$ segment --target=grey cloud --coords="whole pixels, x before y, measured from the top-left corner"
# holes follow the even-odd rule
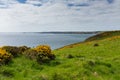
[[[27,4],[21,4],[17,2],[14,2],[15,1],[13,0],[10,1],[14,1],[13,2],[9,2],[10,4],[9,3],[10,8],[6,9],[0,9],[0,25],[1,31],[19,31],[17,32],[25,31],[23,32],[30,31],[34,31],[32,32],[39,31],[76,31],[101,30],[109,30],[120,29],[119,24],[120,26],[120,9],[119,4],[120,6],[120,0],[114,0],[114,4],[112,1],[113,4],[108,4],[107,0],[52,0],[44,2],[39,2],[39,0],[27,0],[26,3]],[[35,4],[36,6],[32,5]],[[55,2],[52,2],[53,1]]]

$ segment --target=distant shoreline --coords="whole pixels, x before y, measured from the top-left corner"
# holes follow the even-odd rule
[[[48,34],[94,34],[102,32],[103,31],[92,31],[94,32],[90,31],[92,32],[32,32],[35,33]]]
[[[22,34],[20,33],[24,34],[28,33],[26,34],[30,33],[31,35],[31,33],[38,34],[97,34],[103,32],[110,32],[108,31],[45,31],[41,32],[0,32],[0,34],[20,34],[18,33]],[[118,30],[111,30],[114,31],[120,31]]]
[[[120,30],[104,30],[106,31],[102,30],[104,31],[42,31],[38,32],[40,31],[37,32],[0,32],[0,34],[21,34],[22,33],[22,34],[26,33],[30,33],[41,34],[94,34],[104,32],[116,31],[120,31]]]

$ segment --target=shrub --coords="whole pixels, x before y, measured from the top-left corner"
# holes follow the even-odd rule
[[[35,48],[33,49],[36,50],[38,52],[37,57],[37,61],[40,62],[48,62],[50,60],[54,60],[55,59],[55,55],[53,54],[52,54],[50,46],[46,45],[40,45]]]
[[[50,54],[49,56],[48,54],[48,58],[52,60],[56,59],[55,58],[55,55],[54,54]]]
[[[70,54],[69,55],[68,53],[67,58],[72,59],[70,58],[74,58],[74,56]]]
[[[30,49],[30,47],[24,46],[20,46],[19,48],[18,46],[19,52],[20,54],[29,49]]]
[[[26,50],[23,54],[30,59],[36,59],[37,57],[38,52],[37,51],[32,49],[27,49],[29,50]]]
[[[19,47],[13,46],[5,46],[1,47],[4,49],[9,53],[10,53],[15,57],[21,54],[26,50],[29,49],[28,47],[24,46]]]
[[[1,48],[0,49],[0,65],[5,64],[6,64],[11,61],[12,57],[12,55],[7,52],[5,52],[7,51]]]
[[[53,53],[52,55],[51,48],[47,45],[40,45],[35,48],[33,49],[28,49],[23,52],[24,55],[30,59],[35,60],[40,63],[46,63],[50,61],[50,60],[54,60],[55,59],[55,55]]]
[[[95,43],[94,46],[95,47],[99,46],[99,44],[97,43]]]
[[[35,49],[37,52],[42,54],[42,53],[47,56],[51,54],[51,50],[50,46],[46,45],[40,45],[35,48]]]
[[[14,57],[18,56],[18,51],[19,51],[18,47],[12,46],[3,46],[2,48],[6,50],[7,52],[12,54]]]

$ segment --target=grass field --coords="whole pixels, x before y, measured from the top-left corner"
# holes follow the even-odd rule
[[[59,49],[53,50],[53,52],[56,56],[56,59],[48,63],[40,64],[39,64],[35,61],[28,59],[23,56],[22,55],[18,57],[13,59],[12,62],[7,65],[0,66],[0,80],[119,80],[120,78],[120,31],[113,31],[111,32],[104,32],[90,38],[83,42],[69,45],[61,48]]]

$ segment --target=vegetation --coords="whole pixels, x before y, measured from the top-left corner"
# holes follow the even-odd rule
[[[6,50],[6,51],[15,57],[19,56],[21,54],[25,51],[29,49],[29,47],[25,46],[15,47],[17,46],[3,46],[2,49]]]
[[[23,54],[27,57],[33,60],[36,60],[37,62],[43,64],[41,63],[45,63],[55,59],[55,55],[53,54],[52,54],[50,46],[46,45],[41,45],[37,46],[37,47],[33,49],[29,49],[25,51],[24,52]]]
[[[10,64],[2,65],[0,67],[0,80],[119,80],[120,78],[120,31],[113,31],[111,32],[107,32],[99,34],[97,35],[101,37],[93,36],[91,41],[91,38],[87,39],[87,41],[66,46],[62,48],[51,51],[47,50],[43,51],[44,49],[40,48],[42,46],[39,46],[33,49],[29,49],[24,51],[23,54],[25,54],[12,59],[12,61]],[[53,54],[57,57],[53,59],[55,60],[50,60],[47,64],[46,62],[41,64],[38,63],[35,58],[36,58],[36,55],[33,54],[42,54],[47,51],[48,53],[43,54],[46,55]],[[100,36],[104,34],[108,34],[104,36]],[[27,55],[31,59],[26,58]],[[50,59],[47,55],[48,60]],[[46,49],[50,49],[48,48],[44,48]]]
[[[5,52],[7,51],[1,48],[0,49],[0,65],[6,64],[11,61],[12,57],[12,55],[7,52]]]
[[[26,57],[33,60],[36,59],[38,53],[36,52],[38,51],[31,49],[29,49],[23,52],[23,53],[25,56]]]
[[[84,41],[89,41],[100,40],[114,36],[118,36],[120,33],[120,31],[108,31],[106,32],[102,32],[98,34],[87,39]]]
[[[41,61],[41,59],[44,59],[44,57],[49,58],[49,59],[54,60],[55,58],[56,57],[52,54],[50,46],[46,45],[40,45],[35,48],[35,49],[38,53],[38,60]]]

